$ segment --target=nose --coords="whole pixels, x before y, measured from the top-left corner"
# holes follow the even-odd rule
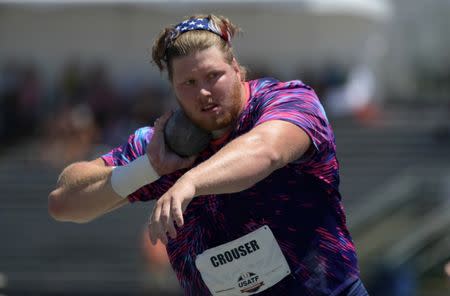
[[[211,95],[211,91],[209,89],[202,87],[200,89],[199,95],[200,93],[200,97],[210,97]]]
[[[204,97],[211,97],[212,94],[210,88],[208,84],[204,82],[199,85],[199,95],[201,98]]]

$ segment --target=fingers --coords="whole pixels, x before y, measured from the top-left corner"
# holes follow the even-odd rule
[[[172,111],[169,111],[165,113],[155,121],[154,126],[155,130],[160,131],[161,131],[164,129],[165,125],[171,116],[172,115]]]
[[[168,241],[168,239],[166,233],[162,228],[162,226],[161,224],[157,222],[151,221],[148,227],[150,240],[153,245],[156,245],[158,239],[165,245],[167,245]]]
[[[159,238],[163,244],[167,245],[168,241],[167,232],[172,239],[177,237],[177,232],[174,225],[170,199],[163,196],[156,203],[148,226],[149,230],[149,236],[152,244],[155,245]]]
[[[167,121],[171,117],[172,111],[167,112],[156,120],[154,124],[153,131],[153,135],[151,140],[148,146],[147,151],[152,164],[154,167],[159,168],[162,163],[164,163],[164,159],[166,151],[164,136],[164,128]],[[160,171],[157,172],[161,175]]]
[[[167,232],[172,239],[175,239],[177,235],[177,232],[175,228],[174,223],[172,219],[169,219],[169,221],[167,225]]]
[[[158,143],[158,146],[164,151],[165,146],[164,133],[164,129],[167,122],[171,116],[173,112],[169,111],[165,113],[155,121],[154,126],[154,128],[152,140],[154,143]]]
[[[184,224],[183,213],[186,209],[188,205],[195,196],[195,189],[189,180],[183,182],[181,178],[173,185],[171,189],[164,194],[160,198],[156,203],[149,223],[149,234],[152,244],[156,244],[157,240],[160,239],[162,243],[166,244],[168,243],[167,232],[171,238],[176,238],[177,233],[174,222],[181,228]]]
[[[173,113],[173,111],[168,111],[166,112],[160,117],[161,121],[161,123],[164,127],[166,123],[172,115]]]
[[[164,233],[168,232],[170,237],[172,238],[176,238],[176,232],[175,228],[173,224],[171,212],[171,208],[170,202],[166,201],[165,201],[162,207],[161,216],[161,222]]]
[[[154,123],[154,133],[155,135],[163,132],[164,126],[162,123],[161,118],[158,118]]]
[[[177,199],[172,199],[171,202],[171,213],[174,219],[178,226],[178,227],[182,227],[184,225],[183,212],[181,206],[182,206],[180,201]]]
[[[181,168],[191,168],[193,165],[198,155],[193,155],[195,156],[191,156],[186,158],[182,158],[182,161]]]
[[[159,226],[159,222],[160,212],[161,208],[158,205],[158,203],[156,203],[148,226],[149,230],[149,236],[152,244],[155,245],[156,245],[158,239],[159,231],[160,233]]]
[[[166,237],[166,232],[163,228],[160,219],[161,221],[161,209],[162,211],[161,203],[159,200],[155,205],[152,216],[150,220],[149,229],[149,234],[152,245],[156,245],[158,239],[160,239],[162,243],[166,245],[168,242],[167,235]]]

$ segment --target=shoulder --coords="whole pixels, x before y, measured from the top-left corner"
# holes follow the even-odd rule
[[[302,93],[315,92],[312,88],[300,80],[294,80],[283,82],[270,77],[263,78],[249,81],[250,88],[252,97],[258,97],[265,96],[269,94],[275,94],[285,92],[298,92]]]
[[[139,151],[144,152],[146,147],[150,141],[153,135],[153,128],[148,126],[147,127],[143,127],[139,128],[131,135],[130,134],[129,142],[135,149]]]
[[[282,82],[272,78],[265,78],[261,79],[255,80],[249,82],[250,88],[252,92],[251,99],[253,105],[258,109],[263,109],[277,107],[281,106],[293,108],[304,112],[307,111],[314,113],[322,114],[326,117],[323,107],[313,88],[299,80],[293,80],[285,82]]]
[[[151,138],[153,134],[153,128],[148,126],[144,127],[142,127],[137,129],[134,133],[133,135],[135,138],[136,139],[142,141],[150,141]]]
[[[261,79],[255,80],[249,82],[251,93],[251,100],[254,104],[262,106],[270,104],[279,103],[287,101],[295,101],[299,104],[310,104],[315,105],[320,104],[318,97],[312,88],[299,80],[293,80],[285,82],[282,82],[272,78],[265,78]]]
[[[120,145],[114,148],[107,153],[101,156],[106,163],[110,165],[123,165],[127,163],[144,154],[147,146],[150,141],[153,134],[153,129],[150,127],[143,127],[136,130],[128,136],[128,140]]]
[[[131,150],[138,154],[138,155],[142,155],[145,151],[147,146],[151,140],[151,139],[153,135],[153,129],[154,128],[146,126],[148,127],[142,127],[137,129],[130,135],[129,136],[126,145],[130,148],[126,150]]]

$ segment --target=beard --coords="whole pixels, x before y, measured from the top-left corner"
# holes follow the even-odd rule
[[[242,88],[240,80],[236,77],[236,79],[232,86],[231,90],[226,98],[220,98],[217,103],[219,104],[221,109],[219,114],[215,114],[211,116],[196,116],[195,112],[189,111],[189,108],[183,108],[189,118],[199,127],[210,132],[222,130],[228,130],[237,120],[240,114],[243,103],[242,100]]]

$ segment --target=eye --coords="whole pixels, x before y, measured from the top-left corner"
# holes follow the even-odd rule
[[[219,73],[215,72],[211,72],[213,73],[208,74],[208,79],[209,79],[211,80],[216,78],[219,77]]]
[[[184,83],[184,85],[190,86],[195,85],[195,80],[193,79],[188,79],[190,80],[186,80]]]

